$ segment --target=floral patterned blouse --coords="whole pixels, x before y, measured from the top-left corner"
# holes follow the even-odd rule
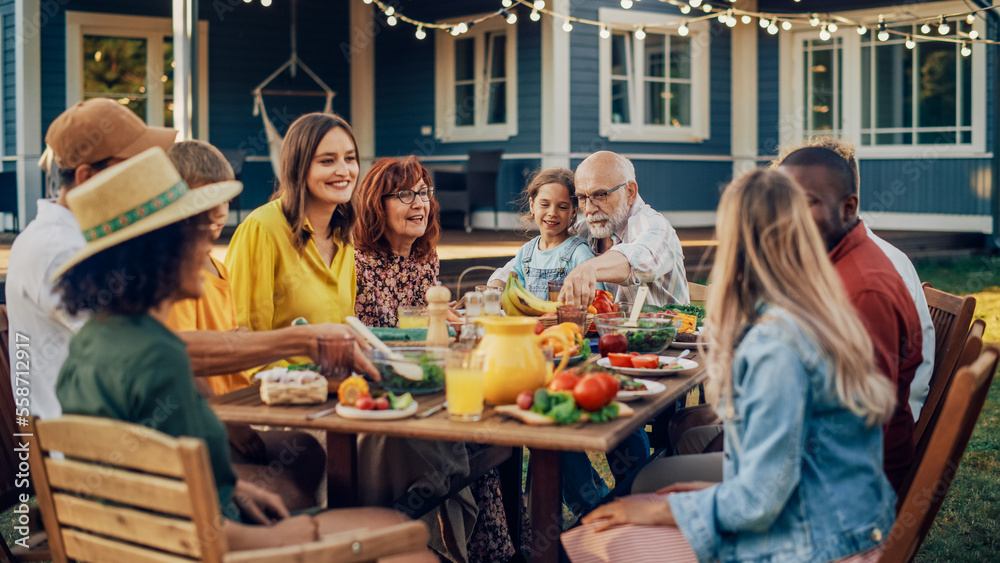
[[[357,282],[357,292],[355,304],[355,316],[367,326],[380,327],[397,327],[397,310],[399,306],[426,306],[426,292],[433,285],[439,273],[439,262],[436,251],[423,262],[407,257],[402,257],[390,252],[370,251],[357,249],[355,254]]]

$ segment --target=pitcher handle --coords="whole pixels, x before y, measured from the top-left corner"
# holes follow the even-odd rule
[[[540,334],[535,336],[536,345],[540,346],[542,341],[554,338],[561,341],[564,347],[563,350],[564,351],[559,365],[553,370],[552,377],[558,374],[567,366],[569,359],[569,352],[571,345],[565,334],[558,333],[544,335]]]

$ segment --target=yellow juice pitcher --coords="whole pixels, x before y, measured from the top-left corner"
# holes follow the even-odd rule
[[[497,405],[515,403],[518,394],[524,391],[533,391],[545,385],[548,368],[539,344],[543,337],[533,334],[537,319],[530,317],[484,317],[476,320],[485,327],[485,335],[477,348],[477,355],[482,355],[485,384],[485,402]],[[564,335],[546,335],[546,338],[554,338],[563,342],[564,350],[568,350],[571,344]],[[568,354],[563,354],[560,364],[555,370],[553,375],[559,373],[566,365],[569,359]]]

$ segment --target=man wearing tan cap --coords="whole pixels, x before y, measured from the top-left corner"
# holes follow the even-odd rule
[[[18,375],[28,381],[29,396],[17,398],[19,415],[24,407],[32,414],[44,418],[60,416],[61,408],[55,394],[55,385],[59,370],[67,354],[69,341],[84,323],[85,318],[70,316],[59,306],[60,299],[49,279],[52,272],[84,245],[85,241],[77,222],[67,207],[67,195],[72,189],[100,171],[136,155],[153,146],[169,148],[176,136],[175,129],[148,126],[128,108],[111,99],[97,98],[78,103],[58,116],[49,127],[45,140],[58,171],[59,189],[55,199],[38,200],[37,215],[15,240],[11,249],[5,288],[10,330],[11,359],[15,358],[13,347],[15,342],[28,343],[30,362],[28,371],[11,369],[12,377]]]

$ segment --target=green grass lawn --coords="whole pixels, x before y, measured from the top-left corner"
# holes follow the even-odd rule
[[[919,563],[942,562],[980,562],[997,560],[1000,549],[1000,386],[995,379],[952,486],[929,534],[916,558]],[[1000,257],[974,257],[947,264],[928,263],[916,264],[922,280],[931,282],[936,288],[956,294],[972,294],[977,300],[975,316],[986,321],[985,343],[1000,344]]]

